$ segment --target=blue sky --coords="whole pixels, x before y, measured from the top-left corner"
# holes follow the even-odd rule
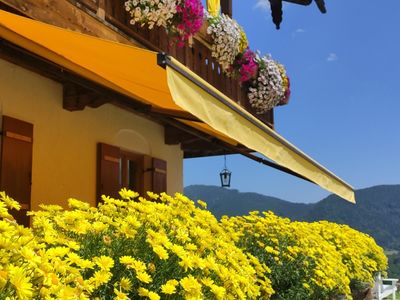
[[[275,129],[288,140],[357,189],[380,184],[400,184],[400,0],[377,1],[345,0],[325,0],[329,12],[323,16],[314,4],[304,7],[288,3],[284,8],[283,22],[279,31],[275,30],[265,0],[233,0],[233,16],[244,28],[249,40],[251,49],[271,54],[274,58],[284,64],[291,79],[292,87],[291,101],[289,105],[275,109]],[[259,164],[239,155],[227,156],[227,164],[232,173],[232,188],[245,192],[254,192],[277,197],[294,202],[315,202],[330,194],[317,186]],[[184,164],[185,186],[193,184],[219,185],[218,175],[223,166],[223,157],[187,159]]]

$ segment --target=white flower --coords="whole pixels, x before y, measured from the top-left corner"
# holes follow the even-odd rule
[[[160,26],[167,28],[172,23],[172,19],[176,11],[177,0],[129,0],[125,2],[125,8],[130,14],[132,18],[130,21],[131,24],[139,23],[143,26],[147,24],[151,30],[155,25]]]
[[[227,72],[230,67],[234,61],[235,57],[239,54],[240,36],[241,27],[232,19],[228,16],[223,14],[216,19],[211,17],[209,14],[206,14],[207,19],[209,19],[209,27],[207,28],[207,32],[213,40],[212,51],[212,57],[216,58],[217,62],[221,65],[223,71]]]
[[[278,104],[284,95],[284,89],[282,77],[278,66],[276,62],[272,60],[270,56],[267,55],[261,58],[257,54],[256,59],[260,66],[257,80],[254,81],[254,87],[250,87],[248,94],[249,101],[251,105],[256,111],[256,113],[264,113],[271,109]]]

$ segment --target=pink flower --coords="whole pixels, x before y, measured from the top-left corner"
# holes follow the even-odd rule
[[[247,48],[240,58],[236,60],[234,64],[234,68],[238,69],[239,75],[240,75],[239,79],[241,83],[244,83],[256,77],[258,70],[258,65],[255,60],[255,53],[248,48]]]
[[[183,47],[188,39],[200,30],[203,22],[204,13],[203,12],[204,10],[201,1],[197,0],[183,0],[180,5],[177,6],[177,13],[175,19],[176,23],[177,35],[177,47]]]

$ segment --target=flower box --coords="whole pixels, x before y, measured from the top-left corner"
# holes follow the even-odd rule
[[[199,31],[195,36],[196,39],[200,41],[210,49],[213,42],[211,36],[212,35],[207,34],[207,29],[209,25],[208,21],[206,20],[205,19]]]

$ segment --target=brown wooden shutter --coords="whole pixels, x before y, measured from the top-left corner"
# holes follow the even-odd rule
[[[97,201],[101,201],[101,195],[105,195],[117,198],[120,197],[118,193],[121,188],[121,158],[120,149],[114,146],[102,143],[98,143],[97,164]]]
[[[33,124],[28,123],[8,116],[3,116],[2,127],[1,160],[0,185],[0,189],[6,192],[9,196],[13,198],[21,204],[21,211],[11,211],[12,214],[19,223],[29,227],[29,218],[26,213],[31,207],[31,185],[33,138]]]
[[[143,190],[138,192],[145,196],[146,191],[151,191],[156,193],[167,192],[167,162],[163,160],[151,157],[151,156],[144,155],[143,158]]]
[[[152,161],[152,191],[156,193],[166,192],[167,190],[167,162],[163,160],[155,158],[153,158]]]
[[[138,192],[143,196],[146,196],[146,192],[148,191],[152,191],[153,189],[153,163],[153,159],[152,157],[147,155],[143,155],[143,172],[142,183],[143,183],[141,188]]]

